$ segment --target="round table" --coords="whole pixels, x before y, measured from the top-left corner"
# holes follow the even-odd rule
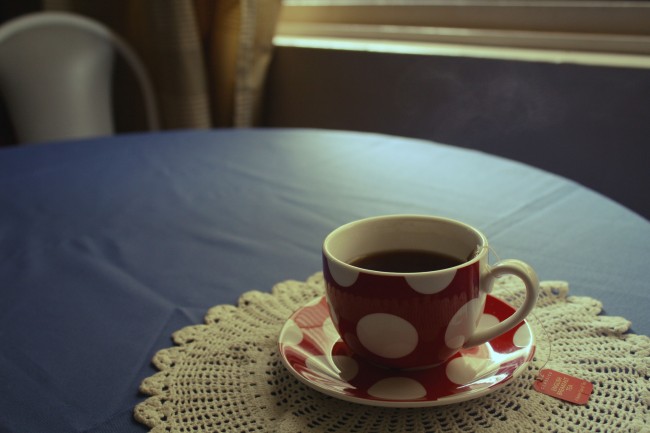
[[[4,149],[0,151],[0,431],[96,432],[143,432],[147,429],[133,420],[133,406],[145,398],[137,392],[141,381],[155,372],[150,362],[156,351],[171,345],[170,334],[185,326],[201,323],[209,306],[235,302],[242,293],[254,289],[268,291],[277,281],[306,278],[321,268],[320,244],[327,233],[343,223],[373,215],[402,213],[439,215],[469,222],[487,234],[496,257],[524,259],[536,269],[541,280],[567,280],[572,294],[587,295],[604,302],[605,314],[631,319],[633,332],[649,334],[650,324],[647,312],[650,298],[646,277],[650,254],[650,222],[614,202],[571,181],[516,162],[473,151],[426,141],[377,134],[301,129],[223,129],[134,134]]]

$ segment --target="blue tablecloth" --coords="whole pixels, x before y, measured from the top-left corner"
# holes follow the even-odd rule
[[[320,269],[320,246],[325,234],[341,224],[366,216],[396,213],[435,214],[462,220],[484,230],[498,256],[519,258],[533,264],[542,280],[568,280],[573,294],[591,296],[604,302],[605,314],[623,316],[632,321],[634,333],[650,334],[648,275],[650,251],[650,222],[608,199],[567,180],[518,163],[476,152],[424,141],[380,135],[316,130],[256,130],[184,131],[128,135],[0,150],[0,432],[143,432],[147,429],[133,420],[132,407],[145,398],[137,392],[141,380],[156,372],[149,362],[156,351],[171,345],[170,334],[186,325],[200,323],[209,306],[235,302],[240,294],[251,289],[269,290],[274,283],[287,279],[303,279]]]

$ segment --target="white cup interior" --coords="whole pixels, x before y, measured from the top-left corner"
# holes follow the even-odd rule
[[[392,250],[420,250],[437,252],[455,257],[464,263],[473,258],[487,246],[487,240],[481,233],[472,227],[461,222],[445,218],[413,215],[393,215],[371,218],[355,221],[342,226],[330,233],[324,242],[323,248],[326,255],[331,259],[349,264],[352,260],[377,252]]]

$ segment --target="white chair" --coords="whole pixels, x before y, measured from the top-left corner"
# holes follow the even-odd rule
[[[142,92],[148,125],[151,130],[158,130],[159,124],[153,88],[147,72],[135,52],[124,41],[105,26],[93,20],[75,14],[60,12],[39,12],[21,16],[0,25],[0,91],[20,143],[28,143],[113,134],[114,130],[111,90],[115,52],[121,55],[134,73]]]

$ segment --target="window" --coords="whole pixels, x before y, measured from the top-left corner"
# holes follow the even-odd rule
[[[276,41],[278,45],[308,45],[306,46],[422,53],[429,52],[465,53],[480,52],[488,56],[523,56],[544,57],[558,61],[567,56],[587,62],[623,63],[627,66],[650,67],[650,1],[530,0],[325,0],[284,0]]]

